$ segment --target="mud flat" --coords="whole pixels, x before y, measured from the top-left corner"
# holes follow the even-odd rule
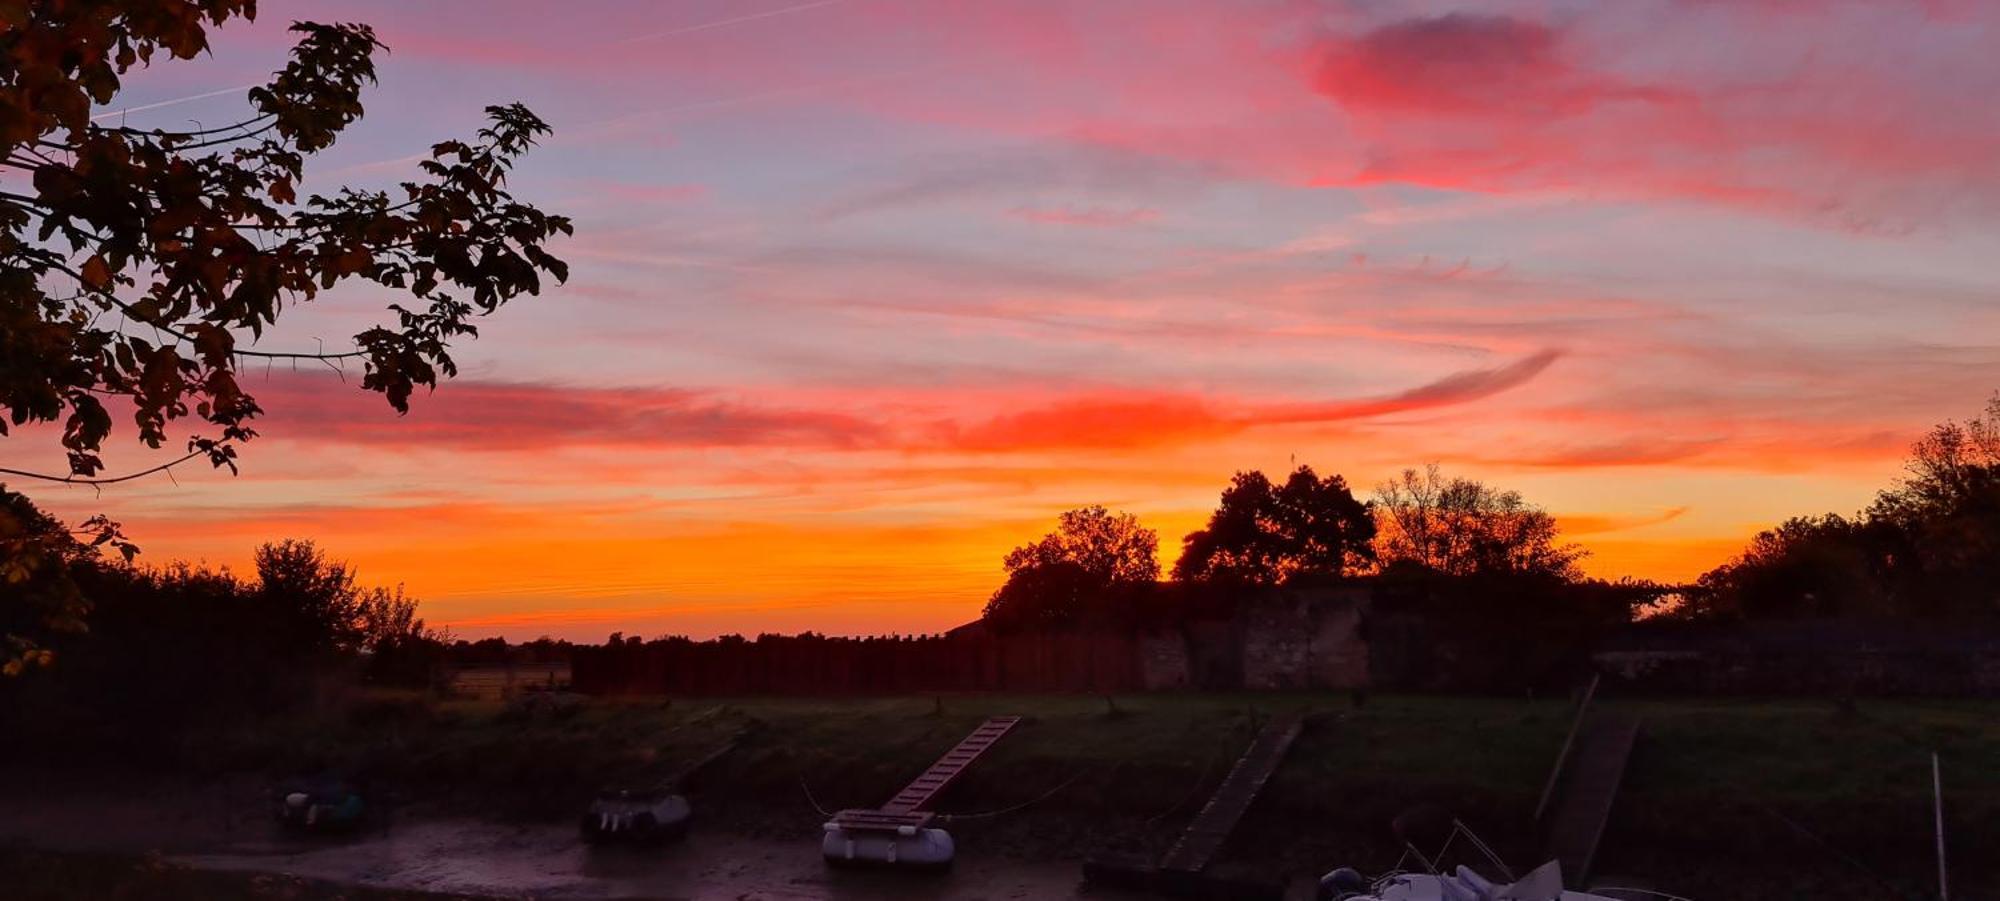
[[[1159,856],[1174,840],[1269,718],[1303,712],[1314,718],[1215,860],[1229,875],[1291,880],[1346,863],[1372,872],[1393,866],[1401,852],[1387,824],[1412,805],[1438,805],[1464,820],[1511,862],[1535,861],[1542,850],[1530,815],[1571,718],[1567,699],[1286,694],[1028,695],[856,698],[620,699],[522,711],[496,703],[389,698],[233,730],[206,729],[147,753],[124,745],[16,743],[0,773],[0,845],[170,858],[215,867],[286,873],[409,890],[581,897],[918,898],[1074,898],[1082,859],[1097,854]],[[1646,727],[1598,854],[1600,872],[1629,875],[1684,896],[1839,899],[1928,896],[1936,879],[1929,755],[1942,754],[1954,895],[2000,898],[2000,856],[1979,853],[2000,835],[2000,702],[1863,699],[1847,705],[1823,699],[1618,699],[1606,708],[1642,718]],[[959,868],[940,882],[826,872],[816,850],[823,810],[879,804],[990,715],[1028,717],[937,804],[960,844]],[[572,820],[599,788],[660,784],[728,744],[733,749],[685,785],[697,813],[691,843],[642,855],[586,854]],[[338,843],[286,843],[271,829],[271,788],[284,776],[317,771],[354,776],[391,810],[389,830]]]
[[[1073,864],[1027,861],[969,851],[950,874],[932,875],[828,870],[818,855],[817,833],[803,830],[796,838],[744,836],[717,830],[698,831],[686,841],[652,848],[589,848],[568,824],[502,822],[409,809],[354,835],[306,838],[283,833],[265,818],[254,787],[239,779],[205,785],[139,791],[129,786],[63,784],[26,786],[15,780],[0,803],[0,842],[57,851],[159,858],[199,870],[277,874],[325,883],[456,896],[515,898],[668,898],[779,901],[783,899],[1061,899],[1077,897],[1078,872]]]

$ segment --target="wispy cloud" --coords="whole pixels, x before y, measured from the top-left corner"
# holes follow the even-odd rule
[[[647,42],[713,30],[835,5],[844,0],[817,0],[817,1],[716,20],[625,38],[620,43],[634,43]]]
[[[1124,209],[1100,207],[1015,207],[1007,212],[1010,217],[1037,224],[1102,228],[1123,228],[1144,225],[1157,221],[1161,215],[1159,210],[1145,207]]]
[[[122,118],[133,114],[247,91],[259,85],[245,84],[176,98],[111,110],[91,116],[91,121],[98,122]]]

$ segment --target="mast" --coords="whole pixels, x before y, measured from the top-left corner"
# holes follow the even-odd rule
[[[1950,896],[1949,892],[1941,785],[1941,769],[1938,753],[1932,752],[1934,803],[1934,820],[1940,901],[1949,901]]]

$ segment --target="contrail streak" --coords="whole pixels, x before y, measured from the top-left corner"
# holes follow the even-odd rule
[[[259,85],[247,84],[193,95],[109,111],[92,116],[90,120],[94,122],[138,112],[146,111],[248,90]]]
[[[818,0],[813,2],[689,26],[678,29],[627,38],[618,43],[633,43],[660,39],[704,31],[832,5],[844,0]]]

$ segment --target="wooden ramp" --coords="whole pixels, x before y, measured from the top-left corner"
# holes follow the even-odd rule
[[[1021,718],[1014,716],[990,717],[877,810],[845,809],[837,814],[834,821],[848,829],[892,831],[904,826],[923,826],[933,816],[925,809],[978,758],[1018,723]]]
[[[1303,720],[1297,713],[1275,718],[1267,723],[1203,808],[1161,860],[1159,870],[1187,874],[1199,873],[1207,866],[1282,760],[1301,731]]]
[[[1591,716],[1583,725],[1565,772],[1557,774],[1559,787],[1547,824],[1545,858],[1559,860],[1565,881],[1572,886],[1582,886],[1588,878],[1596,851],[1607,824],[1641,728],[1637,717],[1611,714]]]
[[[932,800],[961,775],[965,769],[1018,723],[1019,716],[991,717],[940,758],[882,807],[883,811],[891,813],[908,813],[926,808]]]

